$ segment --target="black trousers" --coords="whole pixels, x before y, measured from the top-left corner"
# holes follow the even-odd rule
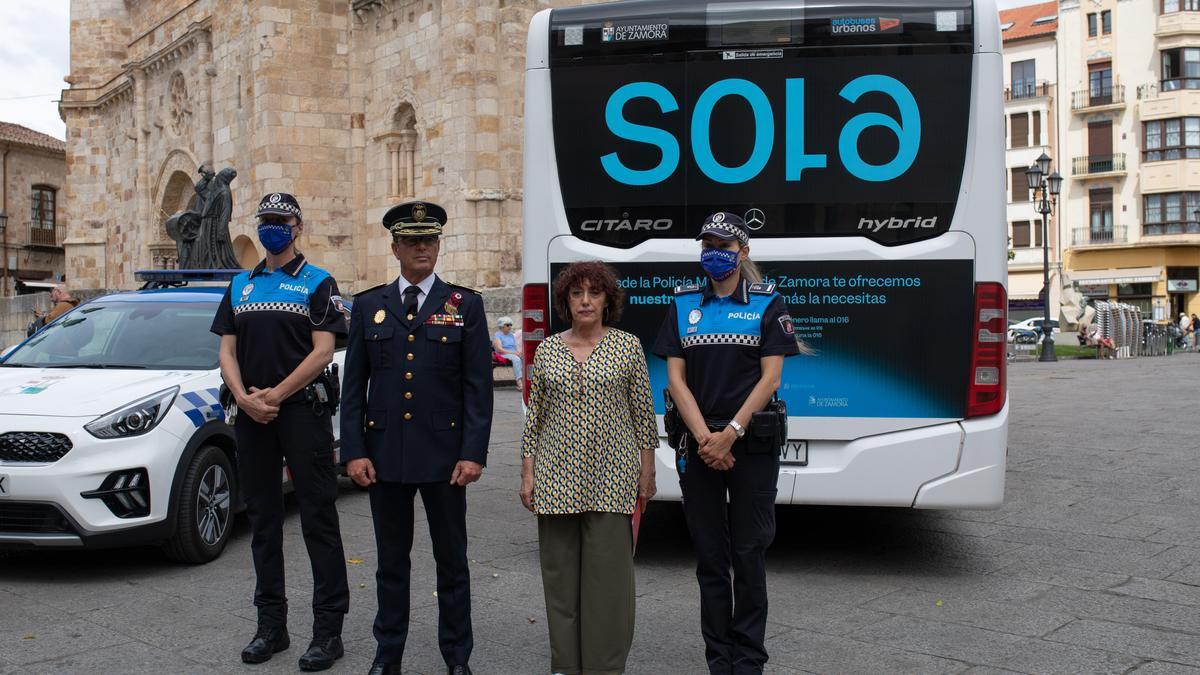
[[[724,675],[761,674],[768,659],[764,644],[768,605],[765,552],[775,536],[775,505],[779,467],[778,453],[749,454],[744,439],[733,444],[735,466],[726,472],[709,468],[691,447],[681,479],[684,513],[697,558],[697,575],[701,596],[701,626],[710,673]]]
[[[252,550],[257,582],[254,597],[260,626],[286,626],[287,606],[282,545],[284,509],[281,479],[285,458],[300,509],[301,528],[311,565],[313,578],[313,635],[317,637],[339,635],[350,603],[346,567],[336,506],[337,480],[333,456],[331,416],[327,410],[318,416],[308,403],[288,403],[281,407],[278,417],[269,424],[258,424],[243,412],[238,415],[235,427],[240,485],[252,531]]]
[[[436,566],[439,619],[438,640],[444,660],[450,666],[468,663],[473,647],[470,602],[470,576],[467,556],[466,489],[447,482],[412,484],[377,482],[369,488],[379,560],[376,576],[378,608],[373,630],[377,643],[376,661],[399,665],[402,659],[409,629],[411,552],[414,521],[414,497],[419,491],[425,508]]]

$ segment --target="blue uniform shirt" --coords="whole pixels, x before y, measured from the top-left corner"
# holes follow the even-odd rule
[[[312,330],[342,334],[347,333],[347,324],[336,282],[327,271],[307,262],[301,254],[275,271],[266,271],[264,260],[252,270],[237,275],[231,282],[214,318],[211,331],[219,335],[235,335],[237,339],[237,358],[244,386],[263,388],[278,386],[313,350]]]
[[[716,421],[726,421],[733,418],[761,378],[761,357],[776,355],[788,356],[800,353],[788,308],[773,284],[751,283],[743,279],[729,297],[717,297],[709,284],[702,286],[683,286],[676,289],[676,297],[655,341],[654,352],[662,358],[676,357],[685,359],[688,386],[705,418]]]

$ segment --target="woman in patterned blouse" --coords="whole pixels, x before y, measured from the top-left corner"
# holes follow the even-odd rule
[[[634,584],[631,518],[640,498],[649,500],[655,493],[654,453],[658,439],[644,350],[639,340],[631,334],[610,327],[620,319],[623,295],[612,269],[600,261],[571,264],[558,275],[553,290],[556,311],[571,320],[571,329],[549,337],[538,347],[531,368],[531,393],[523,438],[521,500],[538,518],[539,544],[551,649],[552,672],[568,674],[623,673],[632,640],[634,624]]]

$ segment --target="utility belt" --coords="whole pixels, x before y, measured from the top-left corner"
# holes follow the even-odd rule
[[[304,403],[311,405],[315,415],[321,416],[327,408],[331,417],[335,415],[340,404],[340,381],[338,364],[334,363],[327,367],[309,384],[285,400],[281,405],[290,405]],[[219,389],[219,401],[225,412],[225,423],[231,426],[235,424],[238,411],[236,401],[230,390],[223,382]]]
[[[742,440],[746,443],[746,452],[753,454],[778,454],[786,444],[788,417],[785,403],[775,394],[762,411],[753,413],[745,435]],[[668,389],[664,389],[665,408],[664,423],[669,445],[681,456],[685,455],[692,440],[686,425],[671,396]],[[722,431],[729,425],[729,420],[704,418],[709,431],[716,432]]]

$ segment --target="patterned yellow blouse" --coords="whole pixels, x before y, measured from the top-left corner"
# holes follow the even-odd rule
[[[644,352],[640,341],[632,334],[610,328],[586,361],[580,365],[559,333],[551,336],[538,347],[531,371],[531,394],[523,437],[522,457],[535,459],[534,510],[539,515],[603,512],[632,514],[636,503],[640,470],[640,452],[658,448],[658,436]]]

